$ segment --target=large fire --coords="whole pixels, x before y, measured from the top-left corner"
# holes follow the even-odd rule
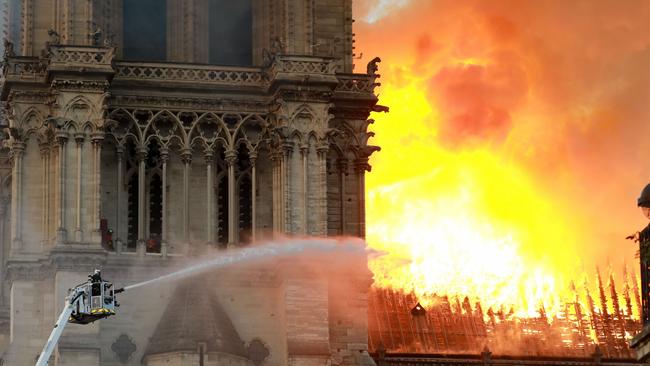
[[[378,285],[412,290],[419,295],[430,294],[471,295],[487,306],[513,305],[523,315],[533,315],[542,304],[548,309],[556,309],[558,296],[582,270],[579,257],[568,243],[575,242],[575,236],[566,223],[562,208],[553,205],[530,177],[522,170],[485,147],[459,152],[450,152],[432,143],[431,135],[436,133],[431,124],[418,123],[412,116],[423,119],[436,119],[436,112],[425,101],[421,86],[415,81],[404,87],[384,86],[381,102],[393,106],[404,105],[409,108],[394,108],[388,116],[375,116],[380,134],[391,137],[380,141],[384,151],[377,164],[422,171],[422,175],[406,174],[400,169],[384,173],[389,180],[395,173],[399,178],[386,185],[371,184],[367,200],[367,239],[373,246],[389,254],[371,264]],[[410,121],[408,128],[396,121]]]
[[[636,63],[649,61],[650,34],[639,32],[645,11],[617,8],[613,2],[595,2],[588,8],[560,1],[545,9],[536,2],[426,1],[366,1],[357,2],[357,50],[365,53],[362,62],[376,55],[382,56],[380,102],[391,107],[389,114],[375,114],[372,129],[377,135],[370,141],[383,149],[372,157],[373,172],[367,175],[367,242],[388,254],[371,263],[376,287],[402,289],[426,301],[435,301],[435,294],[470,298],[485,308],[512,308],[519,318],[539,316],[541,309],[551,316],[562,316],[563,304],[576,298],[587,307],[586,291],[596,294],[596,266],[600,266],[605,282],[614,277],[620,286],[633,287],[633,280],[623,275],[624,264],[635,270],[634,245],[623,237],[645,224],[634,206],[634,199],[650,176],[642,154],[649,115],[638,95],[650,100],[650,92],[638,84],[650,80],[650,71],[636,67]],[[633,318],[638,318],[638,308],[620,310]],[[608,311],[617,305],[610,297]]]

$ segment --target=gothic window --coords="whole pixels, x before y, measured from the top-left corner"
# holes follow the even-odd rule
[[[123,55],[124,59],[144,61],[166,61],[166,28],[167,4],[166,0],[123,0],[123,32],[124,36],[123,45]]]
[[[228,0],[209,0],[209,62],[213,64],[246,66],[252,64],[252,9],[251,0],[240,0],[236,1]]]
[[[128,249],[135,250],[139,239],[145,239],[146,252],[160,252],[162,233],[162,181],[159,145],[153,141],[149,146],[145,162],[146,177],[139,177],[139,163],[135,144],[130,142],[126,147],[126,165],[127,171],[125,180],[127,193],[127,241],[126,245]],[[144,197],[146,202],[144,216],[147,220],[143,228],[145,238],[139,238],[139,200],[140,196],[139,185],[139,179],[144,179],[145,185]]]

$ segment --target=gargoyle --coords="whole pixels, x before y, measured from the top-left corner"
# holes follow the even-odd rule
[[[378,63],[382,62],[380,61],[382,60],[378,57],[374,57],[367,65],[367,74],[370,75],[377,75],[378,67]]]

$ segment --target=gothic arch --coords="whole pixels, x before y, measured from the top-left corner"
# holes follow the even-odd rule
[[[144,140],[142,145],[147,146],[152,139],[156,139],[162,146],[167,147],[178,144],[181,149],[189,148],[188,136],[179,118],[174,114],[167,110],[160,110],[153,114],[149,119],[142,132]],[[171,122],[169,126],[156,125],[159,123],[166,123]]]
[[[302,104],[297,107],[296,108],[291,115],[290,120],[294,122],[295,118],[301,115],[308,115],[310,116],[312,120],[318,120],[317,115],[317,114],[310,105],[306,104]]]
[[[122,108],[118,108],[109,112],[109,117],[106,121],[106,128],[107,134],[113,137],[117,141],[119,145],[124,146],[129,140],[139,146],[144,139],[141,132],[137,125],[137,121],[131,112]]]
[[[22,137],[25,142],[31,137],[36,135],[37,136],[41,135],[46,129],[45,118],[41,112],[35,107],[31,107],[21,114],[20,121],[20,129],[22,129]]]
[[[192,146],[201,146],[206,150],[216,151],[220,147],[227,149],[232,146],[232,137],[229,130],[223,120],[219,115],[211,112],[206,112],[197,118],[188,134],[190,140],[189,145]]]
[[[91,122],[92,116],[97,116],[98,112],[91,101],[84,96],[78,95],[71,99],[66,105],[63,110],[63,115],[66,119],[71,120],[76,122],[76,126],[79,127],[83,124],[87,122]],[[80,131],[83,129],[79,128],[76,130]]]

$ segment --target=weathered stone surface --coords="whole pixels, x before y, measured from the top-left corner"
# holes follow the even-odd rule
[[[0,352],[4,365],[27,365],[34,362],[50,332],[69,288],[85,280],[88,273],[97,267],[118,287],[146,280],[194,262],[220,248],[289,235],[364,235],[364,180],[368,157],[375,149],[368,146],[367,117],[378,101],[373,93],[376,76],[352,74],[351,0],[341,2],[281,0],[253,1],[253,68],[185,63],[206,61],[206,33],[191,35],[206,28],[205,0],[169,1],[170,45],[183,46],[168,52],[168,63],[122,61],[122,8],[119,1],[70,0],[68,6],[55,7],[47,0],[28,0],[21,9],[9,9],[10,24],[19,24],[20,41],[14,40],[16,54],[7,56],[0,96],[3,112],[0,157],[0,309],[7,309],[4,323],[0,317]],[[336,287],[352,278],[370,278],[364,260],[351,264],[349,273],[295,269],[292,262],[263,263],[252,267],[227,268],[209,275],[202,284],[183,293],[175,282],[146,287],[121,294],[118,315],[89,326],[68,325],[52,365],[141,365],[170,365],[223,364],[301,365],[358,364],[353,354],[366,349],[365,286]],[[114,38],[96,42],[98,27]],[[205,313],[202,318],[186,317],[181,311]],[[180,24],[197,21],[183,30]]]

